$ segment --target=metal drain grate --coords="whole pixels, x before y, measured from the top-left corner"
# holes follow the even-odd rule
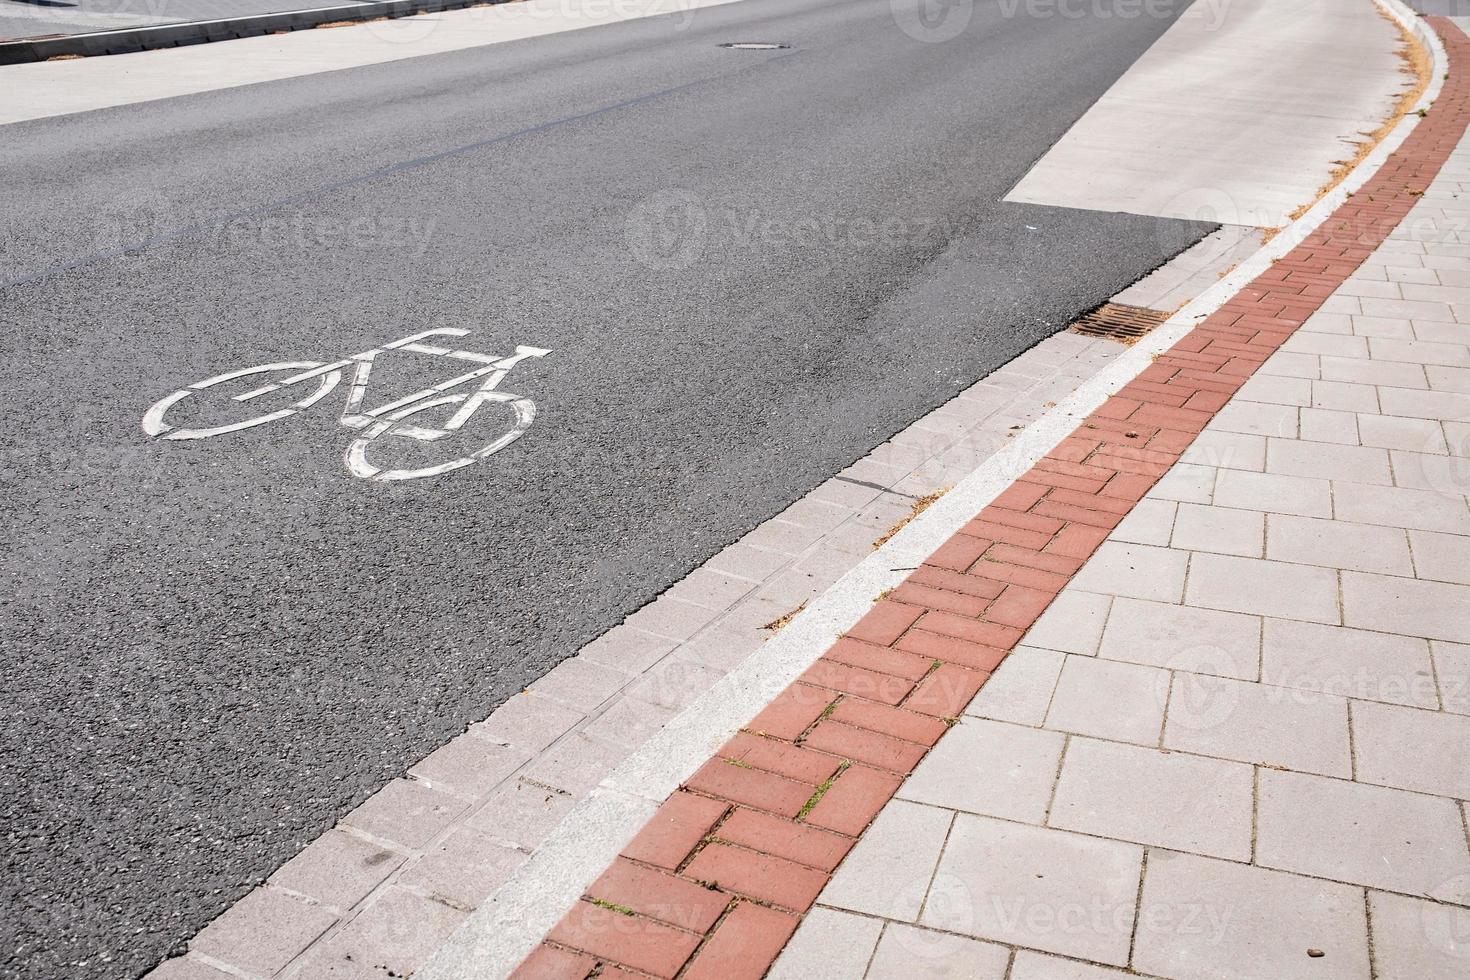
[[[785,43],[769,42],[728,42],[717,45],[724,48],[744,50],[776,50],[787,49],[791,46]]]
[[[1088,336],[1107,338],[1129,345],[1136,342],[1171,316],[1169,312],[1161,311],[1115,303],[1107,303],[1079,317],[1069,328],[1073,332]]]

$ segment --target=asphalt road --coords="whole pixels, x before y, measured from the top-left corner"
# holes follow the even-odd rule
[[[996,202],[1169,23],[1149,18],[1004,17],[997,3],[978,3],[964,32],[927,44],[898,29],[888,0],[749,0],[724,6],[451,54],[9,126],[0,141],[7,202],[0,212],[0,520],[5,524],[0,808],[6,873],[0,879],[0,975],[75,978],[133,976],[147,969],[368,794],[742,534],[922,414],[1154,267],[1209,228],[1153,219]],[[193,442],[148,439],[139,422],[151,403],[192,382],[253,364],[329,360],[442,326],[474,331],[458,345],[493,354],[533,344],[553,353],[518,365],[502,387],[535,399],[540,413],[525,437],[489,460],[438,478],[385,483],[353,477],[342,460],[354,433],[337,422],[347,383],[309,411],[271,424]],[[397,353],[375,364],[369,405],[444,375],[442,358]],[[488,442],[490,407],[449,443]],[[729,50],[718,42],[785,41],[787,51]],[[192,395],[166,418],[181,425],[206,398]],[[213,421],[253,415],[234,403]]]

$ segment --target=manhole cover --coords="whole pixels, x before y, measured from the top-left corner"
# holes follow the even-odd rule
[[[1068,328],[1073,332],[1088,336],[1108,338],[1127,344],[1135,343],[1149,332],[1168,319],[1171,313],[1116,303],[1108,303],[1082,315]]]
[[[747,50],[767,50],[786,49],[791,46],[783,43],[767,42],[728,42],[717,45],[724,48]]]

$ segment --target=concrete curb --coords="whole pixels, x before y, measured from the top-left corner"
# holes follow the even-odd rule
[[[225,19],[123,29],[65,36],[53,36],[0,42],[0,65],[38,62],[61,56],[93,56],[129,53],[307,29],[326,23],[403,17],[416,14],[511,2],[507,0],[380,0],[367,3],[330,6]]]
[[[631,756],[570,813],[541,848],[475,913],[416,975],[424,980],[462,980],[509,975],[642,826],[648,814],[668,797],[732,735],[816,661],[836,636],[848,631],[883,592],[898,585],[913,569],[1034,465],[1100,405],[1145,370],[1162,354],[1310,235],[1377,172],[1420,121],[1410,113],[1342,183],[1262,249],[1039,420],[845,576],[785,628]],[[1378,0],[1380,6],[1428,47],[1434,63],[1434,76],[1418,108],[1427,106],[1439,92],[1447,63],[1446,53],[1434,33],[1397,0]]]

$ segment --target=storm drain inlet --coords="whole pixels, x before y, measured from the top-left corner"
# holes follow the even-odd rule
[[[1108,303],[1084,314],[1071,324],[1069,330],[1086,336],[1110,339],[1126,344],[1135,343],[1173,315],[1169,312],[1115,303]]]

